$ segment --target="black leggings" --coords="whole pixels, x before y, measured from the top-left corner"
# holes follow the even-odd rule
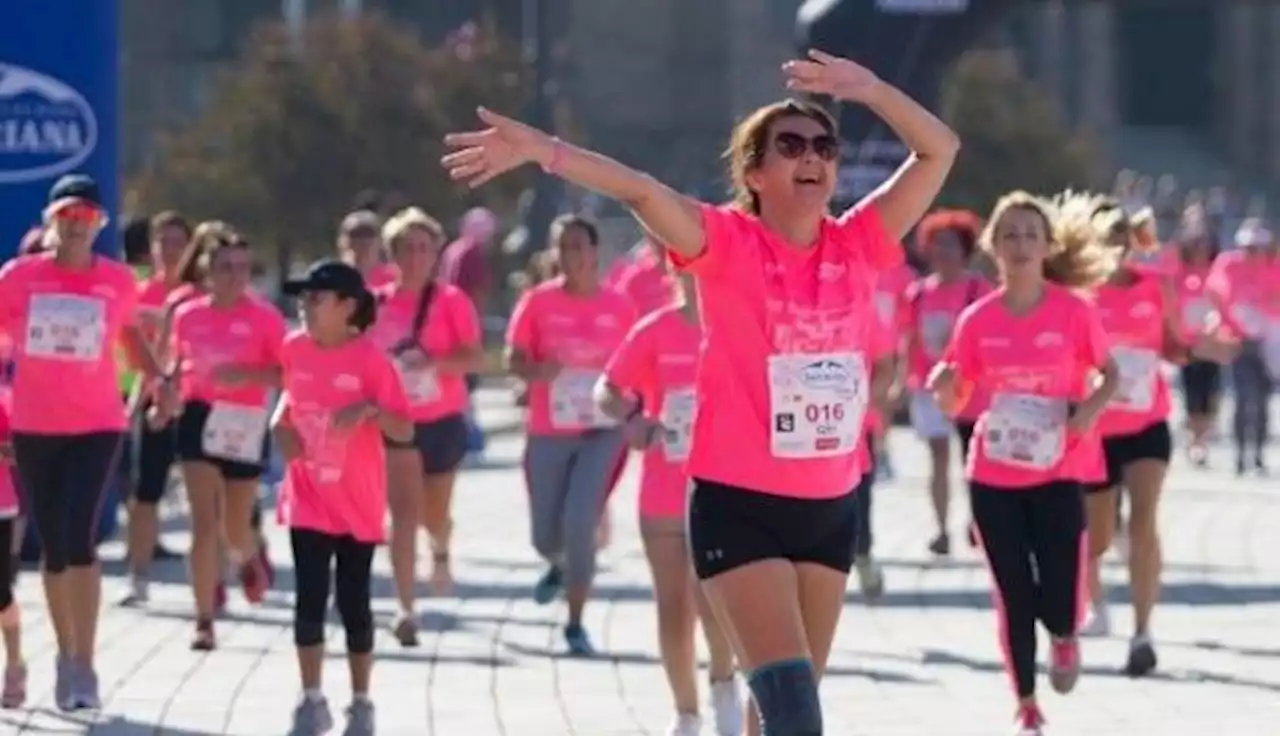
[[[873,500],[873,489],[877,469],[876,452],[870,452],[871,459],[868,467],[855,489],[858,511],[858,525],[854,548],[855,557],[869,557],[872,551],[873,537],[871,520]],[[864,441],[871,442],[870,435]]]
[[[12,553],[15,522],[14,518],[0,519],[0,612],[4,611],[14,603],[14,588],[16,581],[18,555]]]
[[[1081,616],[1084,588],[1085,516],[1081,484],[1071,481],[1059,481],[1029,488],[1007,489],[970,483],[972,513],[994,582],[993,596],[1007,669],[1020,699],[1035,693],[1037,636],[1036,624],[1039,620],[1054,637],[1074,636]]]
[[[115,471],[122,445],[122,432],[96,432],[76,435],[54,435],[15,433],[12,440],[15,459],[26,501],[25,507],[35,523],[41,547],[43,569],[50,573],[61,573],[69,567],[85,567],[95,564],[99,517],[108,486],[115,478]]]
[[[137,433],[138,443],[136,454],[136,480],[134,500],[139,503],[154,505],[158,504],[167,489],[172,467],[176,459],[177,443],[175,428],[172,423],[154,430],[144,418]],[[140,411],[145,418],[146,406]]]
[[[349,654],[366,654],[372,651],[374,640],[374,628],[371,607],[371,566],[376,545],[359,541],[350,535],[336,536],[312,530],[294,528],[290,533],[295,570],[295,603],[294,636],[296,646],[301,648],[323,644],[329,600],[331,578],[335,582],[336,604],[345,630],[347,650]]]
[[[1238,453],[1241,457],[1246,449],[1254,449],[1260,461],[1267,440],[1269,407],[1272,390],[1272,383],[1257,342],[1245,342],[1242,347],[1242,351],[1232,365],[1232,376],[1235,406],[1233,421],[1234,437]]]

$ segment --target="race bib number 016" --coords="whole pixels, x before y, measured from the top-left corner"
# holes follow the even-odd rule
[[[264,441],[268,422],[267,411],[264,407],[247,406],[215,401],[206,420],[202,436],[202,448],[205,454],[211,457],[251,464],[261,463]]]
[[[986,420],[984,435],[984,449],[986,457],[993,462],[1034,470],[1050,470],[1062,460],[1065,446],[1065,425],[1068,409],[1065,400],[1022,394],[998,393],[993,398]]]
[[[103,299],[69,294],[35,294],[30,299],[25,348],[28,356],[55,360],[93,362],[101,359],[106,338],[106,307]]]
[[[807,459],[840,456],[851,452],[856,448],[862,434],[864,417],[869,399],[869,381],[865,358],[859,353],[798,354],[772,355],[768,361],[771,414],[771,453],[778,458]]]

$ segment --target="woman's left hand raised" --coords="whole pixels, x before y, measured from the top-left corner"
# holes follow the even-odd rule
[[[814,49],[809,51],[809,59],[787,61],[782,68],[787,77],[786,84],[788,89],[813,94],[827,95],[839,99],[864,103],[880,84],[879,78],[872,71],[852,61]]]

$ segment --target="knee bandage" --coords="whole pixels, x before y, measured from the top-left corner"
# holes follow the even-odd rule
[[[795,659],[766,664],[754,670],[748,680],[750,689],[760,712],[763,736],[822,736],[823,728],[816,678],[811,662],[804,659]]]

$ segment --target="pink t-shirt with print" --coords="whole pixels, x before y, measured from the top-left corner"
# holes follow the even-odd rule
[[[635,310],[629,298],[603,287],[588,297],[566,292],[564,277],[559,277],[543,283],[525,292],[513,311],[507,334],[507,347],[523,352],[533,362],[555,361],[563,367],[551,381],[541,380],[528,382],[528,432],[532,435],[568,435],[614,424],[594,404],[593,389],[606,364],[635,323]]]
[[[1086,397],[1091,379],[1108,358],[1109,345],[1096,309],[1086,299],[1062,287],[1048,283],[1042,301],[1029,314],[1015,315],[1005,307],[1000,289],[979,300],[962,313],[943,359],[953,366],[959,380],[989,393],[992,404],[978,419],[970,447],[966,472],[971,481],[1010,490],[1023,489],[1061,480],[1098,481],[1105,474],[1101,440],[1095,428],[1078,435],[1065,429],[1068,407]]]
[[[1215,260],[1207,280],[1207,288],[1219,309],[1224,327],[1242,339],[1255,340],[1263,338],[1270,327],[1280,322],[1280,289],[1275,288],[1280,281],[1280,257],[1251,256],[1245,251],[1237,250],[1220,254]]]
[[[685,511],[688,478],[683,466],[689,451],[695,402],[694,393],[701,330],[676,305],[652,313],[640,319],[614,354],[605,369],[606,379],[615,386],[640,398],[646,416],[662,423],[663,429],[655,444],[644,452],[639,499],[639,512],[642,517],[680,517]]]
[[[270,368],[279,364],[279,351],[287,330],[286,323],[275,307],[255,295],[245,294],[233,305],[222,307],[215,306],[210,295],[197,296],[182,303],[174,312],[170,351],[177,362],[182,400],[209,403],[222,402],[249,407],[264,407],[270,389],[263,384],[227,385],[214,380],[214,370],[227,364],[247,368]]]
[[[1098,430],[1105,438],[1135,433],[1167,419],[1171,406],[1169,385],[1162,369],[1165,317],[1167,308],[1166,289],[1159,276],[1141,275],[1130,286],[1102,285],[1097,289],[1094,298],[1095,306],[1110,345],[1110,353],[1121,373],[1120,387],[1098,421]]]
[[[870,403],[870,350],[876,314],[874,293],[880,274],[902,262],[902,249],[886,230],[874,205],[861,206],[837,219],[824,218],[815,245],[801,249],[779,239],[754,216],[733,208],[703,205],[704,250],[691,260],[672,253],[673,262],[692,273],[696,280],[704,330],[697,387],[697,408],[688,472],[693,477],[753,491],[798,498],[833,498],[850,492],[867,465],[864,445],[865,415]]]
[[[164,319],[168,297],[175,289],[161,276],[152,276],[138,284],[138,300],[137,319],[138,325],[144,337],[148,342],[153,344],[159,334]]]
[[[875,304],[878,317],[885,326],[894,330],[898,329],[902,318],[900,313],[910,285],[919,278],[915,270],[905,263],[883,270],[877,280],[875,288]]]
[[[408,402],[391,359],[364,335],[334,349],[320,346],[301,330],[288,335],[282,348],[284,422],[300,435],[303,456],[287,463],[279,507],[280,522],[292,528],[306,529],[333,535],[351,535],[361,542],[376,543],[383,540],[386,509],[386,478],[384,440],[377,421],[370,419],[349,430],[333,427],[333,416],[341,409],[367,400],[384,413],[409,418]]]
[[[14,432],[66,435],[125,429],[124,407],[120,399],[116,351],[123,329],[134,322],[138,291],[132,271],[126,265],[98,256],[88,270],[65,269],[56,263],[52,252],[14,258],[0,270],[0,328],[19,337],[15,346],[14,406],[11,421]]]
[[[1174,279],[1175,292],[1177,300],[1178,319],[1181,340],[1192,345],[1198,337],[1206,333],[1220,317],[1211,294],[1207,288],[1210,270],[1209,266],[1195,266],[1183,265]]]
[[[640,315],[645,315],[670,306],[677,300],[677,287],[675,279],[666,270],[663,263],[651,255],[641,255],[619,278],[616,288],[619,292],[629,297]]]

